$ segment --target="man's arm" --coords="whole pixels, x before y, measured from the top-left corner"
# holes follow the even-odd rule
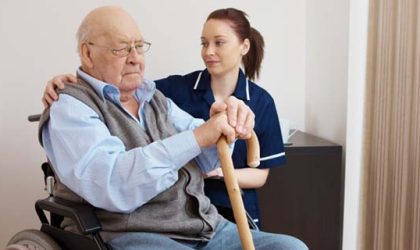
[[[114,212],[129,212],[144,204],[149,200],[175,183],[178,178],[178,170],[190,160],[200,154],[200,148],[191,129],[163,140],[157,141],[146,146],[126,151],[124,145],[120,139],[111,135],[106,127],[98,118],[97,114],[87,106],[74,98],[67,95],[61,95],[59,100],[52,105],[50,112],[50,121],[43,129],[43,140],[47,154],[53,165],[59,179],[68,187],[95,206]]]
[[[168,103],[169,117],[173,123],[173,124],[178,131],[192,130],[197,128],[202,125],[203,125],[204,121],[203,119],[194,118],[189,114],[183,110],[178,107],[172,100],[168,98]],[[201,147],[201,153],[195,159],[202,173],[207,173],[221,166],[218,158],[216,145],[212,145],[208,147]],[[231,148],[233,152],[233,144],[231,144]]]

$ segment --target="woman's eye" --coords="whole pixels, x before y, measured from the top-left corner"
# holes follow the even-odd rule
[[[222,41],[216,41],[215,45],[216,44],[218,46],[220,46],[224,44],[226,42]]]

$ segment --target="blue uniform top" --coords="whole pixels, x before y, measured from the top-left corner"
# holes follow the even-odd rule
[[[242,70],[240,70],[237,85],[233,95],[237,98],[242,100],[251,108],[255,115],[255,131],[260,143],[261,161],[259,168],[269,168],[282,165],[286,162],[284,149],[278,117],[273,99],[267,91],[247,79]],[[156,81],[156,86],[166,96],[172,99],[179,107],[197,118],[208,120],[210,107],[215,101],[213,93],[211,89],[211,77],[207,70],[193,72],[184,76],[174,75]],[[205,189],[207,196],[211,199],[212,203],[218,206],[230,207],[230,202],[223,183],[214,181],[206,180]],[[259,210],[256,189],[243,189],[244,193],[243,197],[245,208],[252,218],[257,222],[259,221]],[[235,144],[234,151],[232,157],[235,168],[248,168],[246,160],[246,145],[244,140],[238,140]]]

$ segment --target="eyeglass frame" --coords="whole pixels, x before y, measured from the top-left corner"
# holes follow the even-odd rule
[[[106,46],[97,44],[89,41],[85,41],[85,43],[89,45],[107,49],[114,55],[118,57],[124,57],[128,56],[131,52],[133,47],[138,54],[143,54],[147,52],[150,48],[151,47],[151,43],[146,41],[140,41],[141,45],[138,43],[133,44],[135,45],[129,45],[128,43],[126,47],[117,49],[108,47]],[[140,52],[137,50],[137,46],[139,46],[142,48],[145,46],[143,45],[147,45],[147,49]],[[118,54],[119,52],[123,52],[125,51],[127,53],[122,54]]]

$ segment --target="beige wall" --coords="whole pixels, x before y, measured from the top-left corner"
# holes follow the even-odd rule
[[[26,121],[27,114],[39,113],[42,108],[40,98],[45,83],[53,74],[74,72],[78,64],[74,34],[83,16],[94,7],[107,4],[118,4],[129,10],[138,21],[145,37],[153,43],[151,51],[147,55],[147,77],[153,79],[176,73],[186,73],[203,67],[199,54],[201,26],[210,10],[231,6],[243,9],[249,14],[251,22],[266,38],[266,55],[260,80],[261,85],[271,93],[275,100],[280,117],[292,120],[299,129],[312,131],[320,136],[341,144],[345,143],[346,85],[348,14],[348,0],[334,1],[308,1],[268,0],[262,1],[238,0],[197,1],[193,0],[161,1],[104,1],[4,0],[0,2],[0,47],[2,51],[0,57],[0,82],[3,93],[0,110],[1,151],[0,164],[2,171],[0,178],[0,224],[4,225],[0,233],[0,249],[15,232],[27,228],[38,228],[39,224],[32,205],[36,199],[45,196],[42,189],[42,174],[38,165],[46,158],[36,139],[36,124],[31,124]],[[324,103],[325,98],[330,98],[323,89],[334,87],[333,109]],[[324,8],[331,12],[330,19],[324,18]],[[334,46],[324,46],[331,38],[335,39]]]

